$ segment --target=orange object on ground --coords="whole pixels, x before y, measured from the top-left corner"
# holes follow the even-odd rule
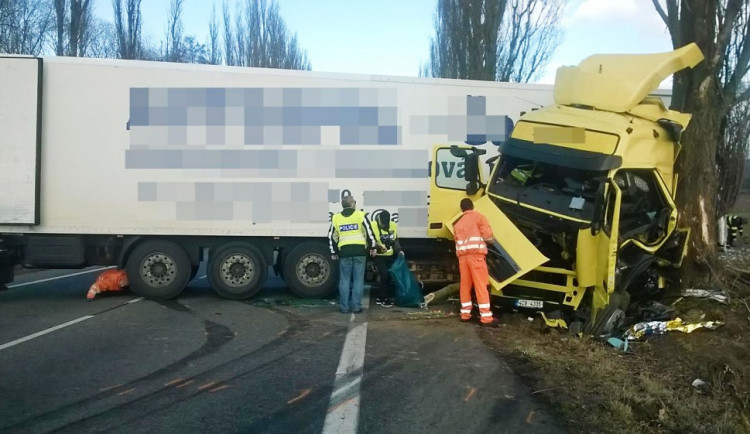
[[[101,292],[116,291],[124,290],[129,284],[126,272],[123,270],[110,269],[101,273],[94,284],[90,288],[87,294],[87,299],[90,301],[94,299],[96,295]]]
[[[487,217],[471,209],[463,212],[462,216],[454,225],[454,236],[456,243],[456,251],[459,261],[460,283],[461,319],[465,321],[471,318],[472,303],[471,298],[471,291],[473,286],[475,292],[480,314],[480,322],[487,324],[492,323],[494,319],[490,307],[490,298],[488,289],[489,279],[486,258],[487,251],[486,240],[492,240],[493,236]]]

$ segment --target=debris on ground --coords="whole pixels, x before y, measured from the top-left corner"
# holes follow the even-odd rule
[[[716,301],[723,304],[729,304],[729,298],[724,291],[720,290],[713,290],[699,289],[689,288],[682,291],[681,295],[685,297],[691,297],[704,298]]]
[[[697,378],[692,382],[692,386],[695,387],[701,387],[706,385],[706,382],[698,378]]]
[[[637,323],[630,328],[626,333],[627,340],[635,340],[647,335],[663,334],[668,331],[680,331],[686,333],[690,333],[700,328],[705,328],[711,330],[715,329],[724,324],[720,321],[709,321],[689,323],[685,323],[680,317],[670,321],[654,321]]]
[[[125,290],[129,285],[128,277],[125,270],[109,269],[100,274],[95,282],[91,286],[87,293],[87,300],[92,302],[96,295],[102,292],[113,292]]]

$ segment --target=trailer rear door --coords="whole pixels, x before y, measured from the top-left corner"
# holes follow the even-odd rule
[[[41,111],[42,59],[26,57],[0,57],[0,224],[39,225],[39,199],[41,132]]]

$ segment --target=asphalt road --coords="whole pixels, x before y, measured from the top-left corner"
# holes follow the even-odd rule
[[[373,306],[361,315],[341,315],[331,301],[294,299],[278,278],[271,278],[262,292],[249,302],[223,300],[210,291],[202,272],[177,299],[164,302],[145,301],[128,292],[101,295],[93,302],[86,302],[84,294],[99,272],[47,271],[18,275],[13,287],[0,294],[0,432],[214,432],[315,433],[354,432],[364,433],[481,432],[536,433],[561,432],[548,412],[514,376],[508,365],[482,343],[483,329],[451,319],[407,320],[415,310]]]

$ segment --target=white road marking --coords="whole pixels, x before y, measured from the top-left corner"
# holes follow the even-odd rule
[[[144,298],[143,297],[139,297],[141,298],[134,299],[127,302],[127,304],[130,304],[138,302],[144,300]]]
[[[346,433],[356,433],[358,429],[360,402],[360,387],[362,379],[365,354],[365,347],[368,321],[357,322],[358,315],[352,314],[350,318],[349,329],[343,347],[329,404],[329,408],[324,423],[323,434]],[[362,302],[364,310],[369,309],[369,289],[365,289]]]
[[[52,332],[69,326],[95,317],[92,315],[88,315],[83,317],[73,320],[63,324],[58,325],[22,338],[0,345],[0,351],[5,349],[41,336]]]
[[[7,285],[8,289],[11,289],[29,285],[51,281],[90,273],[98,271],[107,270],[105,269],[116,268],[113,266],[108,267],[104,267],[75,273],[50,278],[42,279],[30,282],[21,283],[19,284]]]

